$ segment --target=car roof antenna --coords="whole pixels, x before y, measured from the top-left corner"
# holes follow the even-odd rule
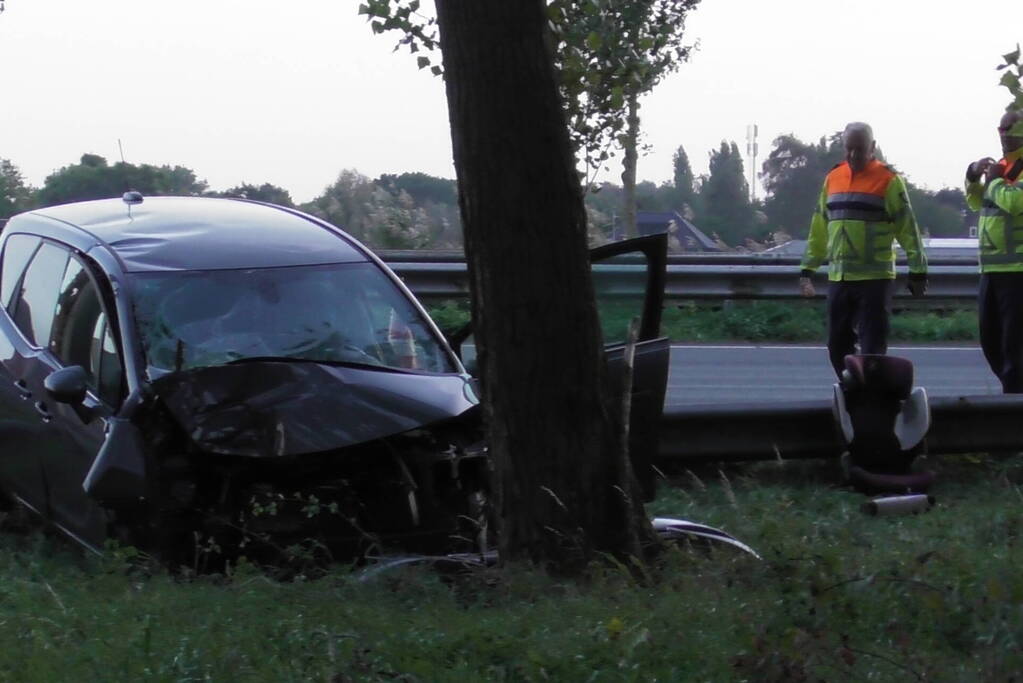
[[[122,200],[127,205],[129,220],[131,217],[131,207],[136,204],[141,204],[144,200],[142,193],[133,189],[126,182],[126,190],[122,196]],[[124,155],[122,142],[120,138],[118,138],[118,146],[122,164],[127,165]]]

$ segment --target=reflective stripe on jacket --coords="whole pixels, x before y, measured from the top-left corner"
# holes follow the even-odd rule
[[[980,268],[981,272],[1023,272],[1023,172],[1019,171],[1021,165],[1004,159],[1000,162],[1006,166],[1005,176],[994,180],[985,187],[983,180],[966,183],[967,205],[974,211],[980,211],[978,231],[978,244]]]
[[[902,179],[887,166],[876,160],[871,160],[862,172],[853,174],[847,162],[837,165],[826,177],[810,227],[808,242],[802,261],[802,269],[813,271],[825,261],[829,261],[829,280],[846,280],[895,279],[895,257],[893,243],[896,239],[906,253],[911,273],[926,274],[927,264],[920,234]]]

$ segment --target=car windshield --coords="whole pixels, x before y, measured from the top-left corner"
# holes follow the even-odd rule
[[[350,263],[326,265],[256,269],[142,273],[133,275],[135,311],[149,367],[159,373],[261,358],[288,359],[329,363],[347,363],[393,369],[446,373],[455,371],[452,360],[420,312],[398,287],[373,263]]]

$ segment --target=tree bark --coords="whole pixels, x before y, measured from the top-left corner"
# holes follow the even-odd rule
[[[617,474],[620,449],[618,421],[604,400],[608,383],[594,292],[589,272],[585,209],[549,49],[544,43],[547,29],[544,0],[436,0],[474,319],[484,407],[495,477],[499,548],[503,561],[529,559],[561,572],[576,572],[599,551],[623,556],[642,523],[628,515]]]
[[[638,94],[630,93],[627,100],[626,141],[624,145],[623,171],[622,175],[623,187],[623,219],[626,237],[638,237],[636,190],[636,179],[638,159],[639,120],[638,109]]]

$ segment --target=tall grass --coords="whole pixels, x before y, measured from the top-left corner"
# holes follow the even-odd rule
[[[799,343],[824,341],[826,333],[825,307],[822,301],[737,301],[713,303],[668,302],[663,310],[662,332],[676,342],[722,342],[726,341]],[[906,309],[896,310],[892,317],[890,340],[896,342],[969,342],[977,340],[978,328],[976,308],[967,308],[947,310],[928,310]],[[629,321],[639,311],[636,303],[603,302],[600,308],[606,340],[624,340]],[[442,329],[449,333],[457,330],[470,320],[467,303],[449,300],[433,304],[429,309],[431,315]]]
[[[340,567],[320,579],[277,583],[245,564],[226,575],[185,579],[139,569],[117,552],[102,558],[85,557],[43,534],[0,536],[0,679],[15,681],[762,681],[1004,681],[1023,670],[1023,553],[1019,541],[1023,511],[1015,463],[974,457],[938,462],[937,508],[914,517],[875,518],[860,513],[861,495],[835,487],[838,466],[833,463],[770,463],[714,468],[674,478],[648,511],[706,522],[725,528],[760,551],[762,561],[726,548],[707,550],[676,548],[664,554],[643,580],[612,563],[597,565],[583,581],[556,580],[523,566],[447,578],[425,568],[394,570],[361,582],[359,570]]]

